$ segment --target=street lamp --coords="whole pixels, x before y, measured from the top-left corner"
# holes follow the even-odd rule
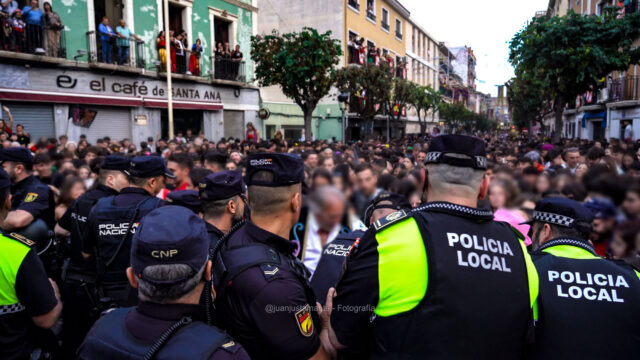
[[[339,102],[340,109],[342,113],[342,121],[341,125],[342,131],[342,141],[345,145],[346,143],[346,116],[345,112],[347,104],[348,103],[350,94],[347,92],[341,92],[338,96],[337,98]]]

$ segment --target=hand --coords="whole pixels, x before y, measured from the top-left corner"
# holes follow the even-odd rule
[[[59,289],[55,281],[50,278],[49,279],[50,283],[54,291],[55,296],[58,301],[60,301],[61,298]]]
[[[2,106],[2,110],[8,114],[9,114],[11,113],[8,107],[4,106]]]
[[[318,309],[318,313],[320,317],[323,330],[324,328],[328,329],[330,326],[330,319],[332,311],[333,305],[333,299],[336,295],[336,291],[333,287],[328,291],[324,308],[318,303],[316,304]]]

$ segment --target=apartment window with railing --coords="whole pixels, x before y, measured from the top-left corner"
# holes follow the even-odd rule
[[[360,7],[359,0],[348,0],[348,6],[357,11],[359,11]]]
[[[376,15],[375,0],[367,0],[367,8],[366,15],[368,19],[375,22],[376,20]]]
[[[395,35],[396,37],[397,38],[401,40],[402,38],[402,22],[398,19],[396,19]]]
[[[382,22],[382,28],[388,31],[389,31],[390,26],[389,23],[389,13],[387,9],[383,8],[382,9],[382,19],[381,24]]]

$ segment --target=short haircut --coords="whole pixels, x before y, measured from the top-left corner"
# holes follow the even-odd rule
[[[469,196],[475,196],[479,190],[485,174],[485,170],[468,167],[458,167],[447,164],[428,164],[427,166],[429,185],[435,193],[448,193],[452,191],[462,192]],[[458,158],[469,159],[469,156],[460,154],[446,154],[445,156]]]
[[[586,155],[587,159],[592,160],[597,160],[604,157],[606,155],[604,150],[602,148],[596,147],[594,146],[587,151]]]
[[[191,170],[189,174],[190,179],[192,184],[196,187],[197,187],[200,181],[207,176],[212,173],[214,173],[210,170],[205,168],[197,167]]]
[[[33,164],[49,163],[52,161],[50,156],[46,153],[38,153],[33,156],[33,161],[32,159]]]
[[[193,291],[202,279],[206,266],[206,262],[198,271],[194,273],[190,266],[183,264],[161,265],[148,266],[143,271],[144,278],[165,282],[190,277],[186,280],[169,286],[157,286],[141,278],[138,279],[138,292],[141,300],[157,303],[167,303],[181,298]]]
[[[590,235],[592,231],[592,224],[584,222],[576,222],[573,228],[570,228],[553,224],[549,224],[551,228],[552,232],[554,238],[561,237],[577,238],[579,239],[588,240]]]
[[[192,169],[194,165],[193,161],[191,157],[188,153],[174,153],[169,156],[168,161],[170,161],[178,163],[180,167],[184,168],[188,168],[190,170]]]
[[[201,200],[201,206],[203,214],[205,219],[216,219],[223,215],[227,205],[230,200],[238,205],[240,200],[238,195],[233,196],[233,197],[225,199],[210,201],[205,200]]]
[[[269,187],[253,185],[248,186],[249,201],[252,209],[252,214],[259,215],[265,215],[279,213],[287,206],[292,196],[296,193],[301,193],[301,184],[294,184],[294,185],[279,187]],[[258,171],[251,177],[251,181],[272,182],[274,179],[274,174],[268,171]]]
[[[373,168],[367,163],[360,163],[355,169],[355,173],[357,174],[363,172],[367,170],[371,170],[373,174],[374,173]]]
[[[149,179],[157,177],[155,176],[147,178],[143,178],[131,176],[129,176],[129,180],[131,184],[137,187],[144,187]]]

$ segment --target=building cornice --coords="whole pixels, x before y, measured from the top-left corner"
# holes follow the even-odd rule
[[[386,3],[402,16],[403,16],[408,19],[409,17],[410,19],[410,14],[409,10],[402,5],[399,1],[395,0],[385,0]]]
[[[244,9],[250,11],[254,12],[258,12],[258,7],[253,6],[253,5],[242,2],[238,0],[221,0],[223,1],[230,4]]]

